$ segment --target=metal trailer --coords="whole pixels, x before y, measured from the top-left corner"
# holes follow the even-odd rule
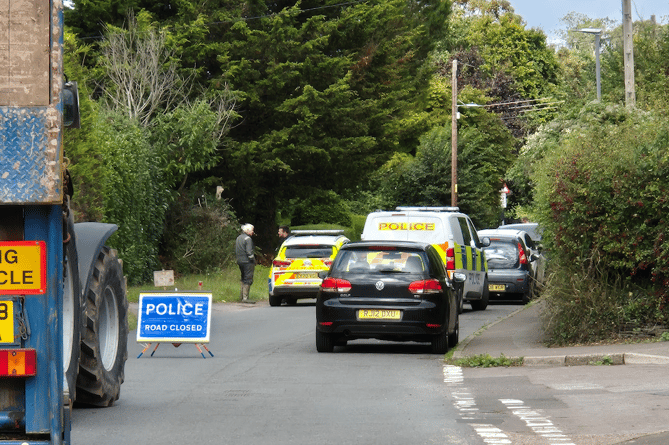
[[[78,99],[75,83],[64,83],[62,53],[63,31],[62,0],[1,0],[0,5],[0,443],[57,444],[70,443],[70,415],[73,404],[108,406],[118,399],[127,357],[127,301],[121,260],[104,244],[117,228],[114,224],[89,223],[74,224],[69,205],[71,188],[63,161],[62,128],[78,124]]]

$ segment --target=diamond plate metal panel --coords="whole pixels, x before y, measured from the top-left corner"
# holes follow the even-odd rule
[[[55,110],[51,107],[16,108],[8,107],[0,107],[0,204],[25,204],[58,203],[62,201],[62,190],[60,145],[58,138],[49,133],[50,123]]]

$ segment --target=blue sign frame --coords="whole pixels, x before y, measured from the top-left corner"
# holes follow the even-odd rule
[[[137,335],[137,342],[153,342],[208,343],[210,338],[210,329],[212,294],[205,292],[152,292],[150,293],[140,293],[139,300]]]

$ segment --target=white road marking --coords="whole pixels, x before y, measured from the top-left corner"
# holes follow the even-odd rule
[[[468,388],[464,387],[464,378],[462,368],[451,365],[445,365],[443,369],[444,377],[444,381],[451,390],[451,395],[453,399],[453,404],[463,420],[480,420],[479,409],[476,404],[476,401],[472,393]],[[512,443],[506,434],[500,429],[492,425],[475,423],[470,424],[477,434],[483,439],[484,443],[494,445],[508,445]]]
[[[555,426],[551,420],[540,412],[542,410],[534,410],[530,407],[526,406],[523,401],[515,399],[500,399],[501,402],[516,416],[523,421],[538,435],[547,439],[550,444],[571,445],[575,445],[567,435],[563,434],[561,430]]]

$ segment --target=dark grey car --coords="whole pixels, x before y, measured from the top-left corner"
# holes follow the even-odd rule
[[[526,232],[510,230],[482,230],[478,232],[479,238],[486,238],[490,239],[490,245],[485,250],[488,263],[488,281],[490,298],[513,299],[520,299],[524,304],[537,295],[538,290],[537,271],[541,257],[528,246],[527,241],[531,242]]]

